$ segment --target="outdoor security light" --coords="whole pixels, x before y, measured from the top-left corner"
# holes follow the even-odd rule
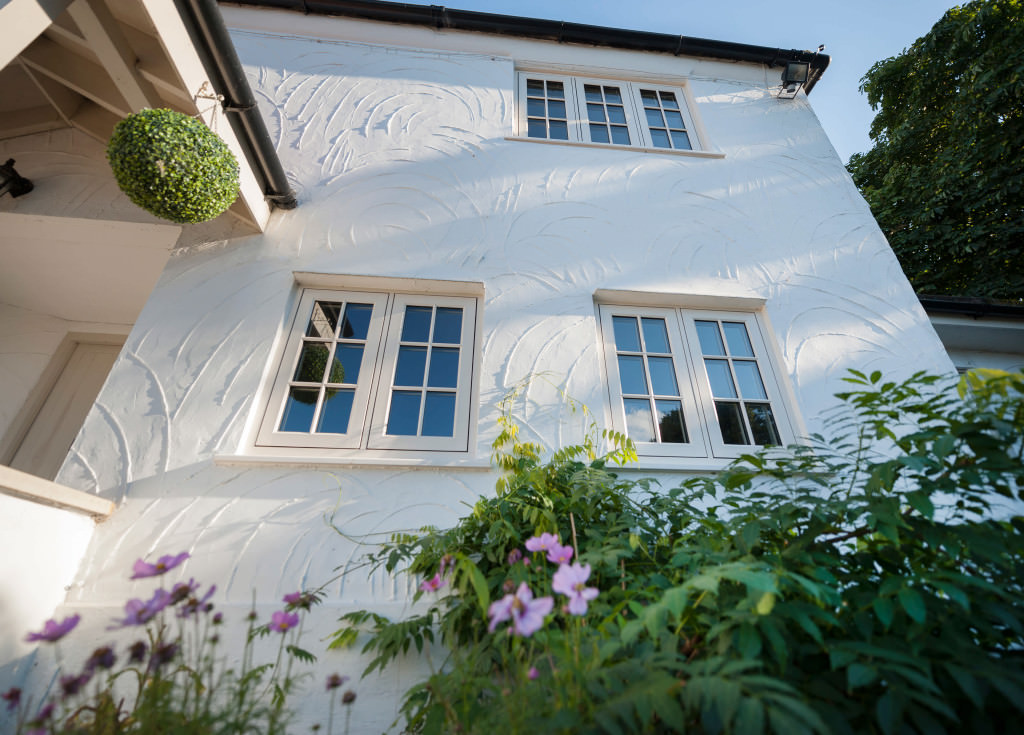
[[[18,197],[33,190],[34,186],[32,182],[18,174],[14,167],[15,159],[9,159],[2,165],[0,165],[0,196],[6,193],[10,193],[12,197]]]
[[[781,99],[791,99],[795,97],[801,87],[807,82],[809,74],[809,62],[790,61],[786,63],[782,76],[782,88],[778,96]]]

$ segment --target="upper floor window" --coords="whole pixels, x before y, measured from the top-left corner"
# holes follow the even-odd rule
[[[755,313],[709,311],[690,309],[604,305],[599,307],[610,385],[613,425],[636,441],[640,456],[732,458],[754,446],[778,445],[794,441],[794,435],[772,361]]]
[[[475,358],[477,298],[428,294],[306,288],[302,293],[257,438],[257,446],[308,447],[331,449],[467,451],[472,399],[472,377]]]
[[[683,88],[636,82],[601,80],[523,72],[519,76],[519,123],[521,134],[531,138],[675,150],[691,150],[699,147]]]

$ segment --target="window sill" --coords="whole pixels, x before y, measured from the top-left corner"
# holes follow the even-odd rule
[[[419,453],[407,452],[361,452],[354,454],[330,456],[326,450],[310,450],[299,452],[262,448],[257,448],[246,454],[220,454],[214,456],[214,464],[221,466],[283,466],[297,468],[315,468],[336,467],[366,469],[410,468],[486,472],[494,469],[490,461],[464,455],[448,457],[444,452]]]
[[[632,146],[565,140],[556,140],[515,136],[506,136],[504,140],[574,147],[580,147],[622,151],[637,153],[647,153],[711,159],[725,159],[724,153],[710,151],[686,150]]]

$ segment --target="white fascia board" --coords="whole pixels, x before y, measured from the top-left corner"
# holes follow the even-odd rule
[[[5,68],[51,25],[56,18],[71,4],[71,0],[6,0],[0,7],[0,68]]]

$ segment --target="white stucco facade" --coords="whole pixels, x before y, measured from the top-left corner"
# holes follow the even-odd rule
[[[550,383],[558,385],[608,424],[611,410],[595,300],[599,290],[646,292],[688,303],[729,305],[728,297],[757,301],[795,432],[818,431],[848,368],[905,378],[916,370],[949,371],[952,366],[892,253],[803,94],[788,102],[775,98],[777,72],[752,65],[265,11],[225,8],[225,18],[300,205],[294,211],[274,213],[265,233],[223,240],[180,240],[136,319],[127,341],[57,480],[118,503],[112,518],[97,526],[59,614],[81,610],[99,631],[129,597],[146,595],[151,587],[126,579],[134,559],[187,550],[193,557],[175,576],[219,585],[215,600],[228,617],[241,618],[253,599],[267,611],[286,593],[330,582],[306,644],[321,655],[320,673],[360,674],[363,663],[353,652],[325,652],[318,642],[344,610],[371,607],[389,615],[405,608],[410,582],[357,572],[337,581],[336,574],[360,560],[365,543],[428,524],[449,525],[495,483],[488,461],[496,428],[496,404],[520,379],[539,373],[518,413],[528,437],[553,447],[578,440],[580,428]],[[475,407],[471,410],[470,452],[458,456],[287,460],[252,448],[298,295],[294,272],[482,283]],[[516,132],[516,71],[521,68],[686,85],[708,156],[523,141]],[[0,354],[0,421],[20,409],[9,375],[24,392],[44,353],[53,354],[64,326],[43,315],[0,308],[3,342],[25,359]],[[397,671],[359,685],[353,732],[386,729],[412,676]],[[92,197],[73,216],[98,216],[123,204],[91,149],[78,183]],[[649,462],[640,468],[670,485],[686,463]],[[37,143],[62,154],[67,142],[53,136]],[[7,661],[7,678],[26,677],[26,666]]]

